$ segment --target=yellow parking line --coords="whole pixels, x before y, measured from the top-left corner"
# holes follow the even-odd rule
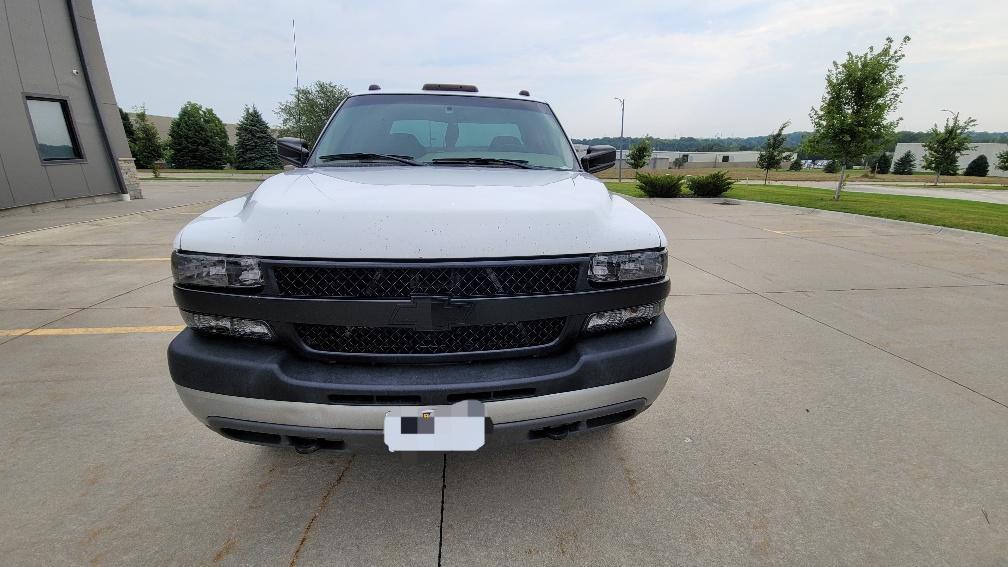
[[[57,336],[80,335],[115,334],[150,333],[172,333],[179,332],[186,327],[182,325],[161,325],[159,326],[136,326],[102,327],[64,328],[15,329],[0,330],[0,336]]]
[[[148,257],[144,258],[100,258],[88,259],[89,262],[135,262],[158,261],[169,261],[171,257]]]

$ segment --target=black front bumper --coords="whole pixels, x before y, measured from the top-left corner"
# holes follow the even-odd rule
[[[400,405],[445,405],[464,399],[491,401],[553,394],[606,385],[647,376],[669,368],[674,360],[677,336],[666,315],[662,315],[655,323],[646,327],[580,339],[568,348],[542,357],[489,360],[447,364],[355,364],[320,361],[300,356],[284,346],[200,335],[187,328],[173,340],[168,349],[169,368],[174,383],[187,388],[231,396],[271,400],[331,404]]]

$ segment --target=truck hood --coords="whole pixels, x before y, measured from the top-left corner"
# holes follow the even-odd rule
[[[493,168],[381,166],[377,167],[335,167],[291,170],[267,179],[253,193],[215,207],[188,224],[176,237],[175,248],[191,251],[271,257],[350,259],[450,259],[560,255],[639,249],[665,246],[664,235],[649,217],[621,197],[611,195],[600,181],[582,172]]]

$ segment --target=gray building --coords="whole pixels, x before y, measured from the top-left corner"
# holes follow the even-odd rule
[[[963,174],[967,165],[978,156],[983,155],[987,157],[989,165],[988,176],[1008,177],[1008,171],[996,168],[997,155],[1002,152],[1008,151],[1008,144],[1002,143],[974,143],[972,149],[961,155],[958,161],[959,173]],[[925,151],[922,143],[897,143],[893,157],[894,161],[909,151],[915,156],[915,171],[925,171],[923,164]]]
[[[0,210],[58,201],[63,205],[126,199],[139,197],[139,186],[108,72],[90,0],[0,0]]]

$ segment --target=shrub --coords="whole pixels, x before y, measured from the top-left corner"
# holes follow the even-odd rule
[[[801,171],[803,168],[803,161],[796,157],[789,167],[789,171]]]
[[[636,179],[638,183],[638,188],[649,197],[658,198],[672,198],[677,197],[681,194],[684,176],[678,175],[670,175],[652,174],[641,172],[636,172]]]
[[[825,173],[838,173],[839,169],[837,164],[835,160],[831,160],[824,166],[823,171]]]
[[[989,163],[987,157],[982,154],[970,162],[965,169],[964,175],[970,176],[987,177],[989,170]]]
[[[707,175],[691,177],[687,179],[687,183],[690,190],[693,194],[699,197],[715,197],[719,196],[732,188],[733,182],[729,177],[727,173],[723,171],[718,171]]]

